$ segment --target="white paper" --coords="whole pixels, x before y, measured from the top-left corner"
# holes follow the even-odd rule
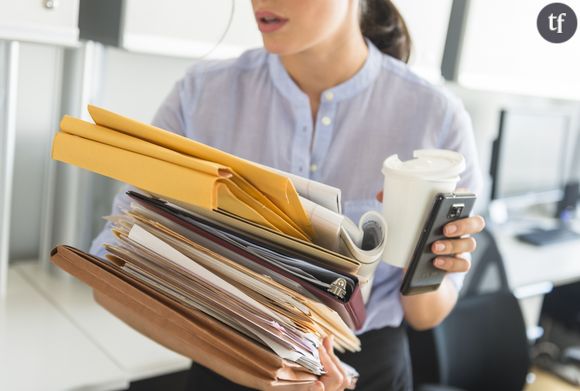
[[[190,272],[214,286],[218,287],[231,295],[240,299],[250,306],[258,309],[274,319],[281,321],[278,315],[237,288],[209,271],[203,267],[153,235],[135,223],[129,233],[129,238],[134,241]]]
[[[373,211],[369,211],[362,216],[359,222],[358,231],[354,231],[351,224],[342,224],[340,236],[345,249],[340,250],[351,255],[361,263],[361,267],[357,275],[368,278],[372,275],[385,248],[387,232],[387,225],[383,217],[379,212]]]
[[[274,171],[289,178],[292,182],[299,195],[338,214],[342,214],[341,203],[341,190],[338,188],[305,178],[283,171],[264,166],[266,168]]]
[[[315,235],[314,242],[323,247],[355,259],[361,263],[358,275],[366,279],[370,278],[385,248],[387,229],[387,225],[381,214],[375,211],[370,211],[364,214],[357,225],[345,216],[325,208],[309,200],[301,198],[312,224]]]
[[[304,339],[305,335],[292,329],[288,321],[282,318],[276,313],[252,298],[237,288],[189,258],[135,223],[129,232],[130,239],[170,261],[201,279],[242,301],[250,307],[258,310],[256,314],[246,313],[245,319],[258,327],[247,329],[271,348],[280,356],[287,359],[301,364],[317,374],[319,364],[316,356],[316,349],[301,350],[300,345],[306,347]],[[266,330],[260,324],[266,319],[260,314],[264,314],[270,318],[269,324],[274,326],[273,330]],[[283,329],[278,325],[286,325]],[[272,339],[276,336],[277,340]],[[283,343],[287,344],[286,348]]]

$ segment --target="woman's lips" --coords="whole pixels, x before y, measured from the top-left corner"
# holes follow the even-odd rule
[[[255,16],[259,30],[263,33],[267,33],[276,31],[283,27],[289,20],[271,12],[265,11],[256,11]]]

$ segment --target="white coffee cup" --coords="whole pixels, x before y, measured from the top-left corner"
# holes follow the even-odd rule
[[[453,192],[460,178],[459,174],[465,170],[465,160],[461,154],[453,151],[433,149],[415,150],[413,160],[401,161],[396,154],[391,156],[384,161],[382,171],[385,177],[383,195],[383,215],[386,221],[388,232],[385,249],[382,258],[384,262],[397,267],[406,267],[411,258],[421,231],[432,207],[437,194]]]

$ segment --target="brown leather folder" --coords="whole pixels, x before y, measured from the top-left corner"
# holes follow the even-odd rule
[[[300,366],[282,359],[270,350],[202,312],[192,309],[160,293],[123,272],[107,261],[98,258],[68,246],[57,246],[51,253],[51,261],[61,268],[84,282],[93,288],[96,301],[117,317],[136,330],[166,347],[187,357],[236,383],[249,387],[264,390],[307,390],[317,377],[307,372]]]

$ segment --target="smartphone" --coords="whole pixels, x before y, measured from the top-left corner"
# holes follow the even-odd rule
[[[452,193],[445,194],[441,193],[436,196],[432,209],[421,233],[407,271],[404,277],[400,290],[403,295],[410,295],[424,293],[438,289],[446,273],[446,272],[435,267],[432,263],[436,257],[431,248],[435,241],[444,239],[448,239],[443,233],[444,226],[449,222],[464,218],[469,216],[473,208],[476,198],[475,194],[467,193],[460,194]]]

